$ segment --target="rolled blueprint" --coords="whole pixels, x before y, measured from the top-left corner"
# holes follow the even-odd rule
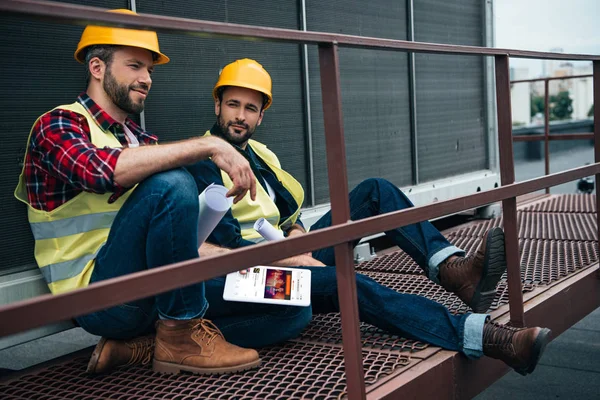
[[[277,229],[270,223],[264,218],[261,218],[254,223],[254,228],[264,239],[268,241],[279,240],[284,239],[284,235],[282,231]]]
[[[201,246],[225,214],[230,208],[233,203],[233,197],[225,197],[228,190],[226,187],[220,185],[210,184],[199,196],[199,207],[198,230],[198,247]]]

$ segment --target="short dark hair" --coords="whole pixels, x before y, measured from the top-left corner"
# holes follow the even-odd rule
[[[223,95],[224,91],[232,86],[225,85],[227,86],[222,86],[217,89],[217,96],[219,100],[219,102],[222,102]],[[267,95],[261,92],[259,92],[262,96],[263,101],[262,102],[261,110],[259,111],[262,111],[267,103],[268,103],[269,99]]]

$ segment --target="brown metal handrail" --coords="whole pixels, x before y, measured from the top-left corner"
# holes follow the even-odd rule
[[[262,264],[304,252],[335,245],[336,267],[342,318],[342,333],[348,394],[351,399],[365,399],[365,390],[354,271],[350,241],[374,233],[502,200],[506,238],[510,315],[513,325],[523,325],[524,321],[517,237],[516,196],[595,174],[597,182],[600,177],[600,140],[595,140],[595,164],[570,170],[529,181],[514,183],[509,68],[509,57],[581,60],[594,60],[594,77],[600,76],[600,55],[576,55],[436,44],[249,26],[149,15],[136,16],[110,13],[98,8],[29,0],[2,0],[0,9],[4,14],[21,15],[52,22],[87,24],[91,22],[156,30],[162,32],[211,36],[228,36],[247,40],[257,38],[268,40],[318,45],[325,126],[327,160],[333,225],[328,228],[275,243],[267,243],[236,250],[224,255],[187,261],[93,284],[84,289],[56,296],[48,295],[11,304],[0,308],[0,321],[11,321],[0,325],[0,337],[126,302],[146,297],[205,280],[252,265]],[[502,187],[488,191],[354,222],[350,220],[342,117],[338,47],[356,47],[386,50],[487,56],[495,56],[495,65],[501,182]],[[600,120],[600,77],[594,81],[594,113],[596,120]],[[594,124],[594,138],[600,138],[600,124]],[[596,197],[597,209],[600,210],[600,197]]]
[[[517,142],[526,141],[544,141],[544,152],[545,174],[547,176],[550,172],[550,160],[549,141],[556,140],[577,140],[594,139],[594,134],[590,133],[579,133],[558,135],[558,134],[550,135],[549,114],[549,81],[554,80],[560,80],[595,77],[591,74],[585,75],[575,75],[559,77],[549,77],[520,80],[512,80],[510,84],[521,83],[529,83],[541,81],[544,81],[544,135],[538,135],[523,137],[513,136],[513,141]],[[549,187],[544,190],[548,194],[551,192]]]

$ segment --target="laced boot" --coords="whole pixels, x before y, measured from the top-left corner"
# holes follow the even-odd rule
[[[483,337],[483,353],[492,358],[501,360],[521,375],[526,375],[533,372],[550,338],[551,331],[546,328],[535,327],[529,328],[518,328],[501,325],[494,322],[486,322],[484,326]]]
[[[455,294],[476,313],[483,313],[489,309],[496,295],[496,287],[502,275],[506,269],[506,262],[504,240],[504,231],[497,227],[488,230],[478,250],[466,257],[455,257],[446,261],[440,265],[439,275],[441,284],[445,289]]]
[[[147,365],[153,357],[155,339],[153,334],[126,341],[108,339],[103,337],[96,346],[89,361],[86,372],[92,374],[106,373],[116,368],[134,365]]]
[[[194,320],[178,321],[175,326],[167,325],[162,319],[156,323],[156,347],[153,364],[154,371],[164,373],[178,373],[182,371],[186,371],[198,374],[219,374],[246,370],[259,366],[261,361],[258,354],[255,350],[242,348],[227,342],[218,328],[210,321],[206,319],[192,319]]]

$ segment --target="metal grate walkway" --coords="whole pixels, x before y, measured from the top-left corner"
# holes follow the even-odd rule
[[[318,315],[297,340],[261,350],[263,365],[260,369],[232,375],[210,376],[179,375],[171,376],[154,373],[150,366],[125,369],[103,376],[89,377],[84,374],[87,357],[71,359],[0,383],[0,398],[5,399],[208,399],[335,399],[343,397],[346,388],[343,364],[341,326],[339,314]],[[540,287],[550,285],[598,261],[596,241],[595,197],[587,195],[548,196],[534,203],[519,208],[519,236],[523,292],[531,292]],[[363,322],[361,326],[365,375],[368,389],[400,375],[407,369],[434,355],[440,349],[424,343],[392,335]],[[358,265],[357,270],[400,292],[422,295],[442,303],[454,313],[464,313],[469,309],[455,296],[429,281],[418,266],[404,252],[398,251]],[[491,227],[502,225],[502,217],[486,221],[470,223],[446,233],[450,241],[469,252],[478,248],[484,232]],[[508,304],[507,284],[504,278],[500,283],[492,310]]]

